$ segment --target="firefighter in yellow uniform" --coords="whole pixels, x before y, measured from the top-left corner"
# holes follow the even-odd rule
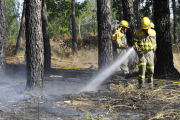
[[[153,88],[153,83],[154,65],[154,53],[156,50],[156,34],[155,30],[151,29],[152,25],[151,27],[150,21],[148,17],[144,17],[141,21],[142,27],[140,29],[136,31],[135,37],[134,39],[137,44],[136,50],[137,50],[139,61],[138,68],[139,66],[139,88],[145,87],[145,72],[147,68],[148,88],[149,86],[152,90]]]
[[[119,27],[118,27],[112,37],[113,42],[116,42],[117,46],[117,51],[118,55],[117,58],[120,58],[127,52],[128,48],[126,36],[125,34],[127,30],[129,27],[129,23],[127,21],[123,20],[120,22],[120,23]],[[120,66],[120,67],[124,74],[126,79],[130,78],[129,77],[129,71],[128,64],[128,60],[125,60]]]

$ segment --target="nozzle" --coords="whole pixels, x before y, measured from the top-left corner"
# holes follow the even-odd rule
[[[135,50],[137,45],[135,42],[134,45],[132,46]]]

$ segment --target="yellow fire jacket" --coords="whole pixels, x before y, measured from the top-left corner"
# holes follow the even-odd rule
[[[141,50],[146,51],[150,51],[151,50],[156,51],[156,47],[157,49],[156,44],[156,34],[155,30],[151,29],[148,29],[148,35],[146,35],[143,31],[143,29],[139,29],[138,31],[137,29],[134,40],[141,49]]]
[[[127,43],[126,36],[122,30],[121,31],[122,27],[118,27],[112,37],[112,40],[116,42],[118,46],[118,48],[127,48]]]

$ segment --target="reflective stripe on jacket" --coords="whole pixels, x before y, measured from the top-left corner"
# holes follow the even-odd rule
[[[148,36],[144,33],[143,29],[139,29],[139,31],[138,29],[135,35],[134,41],[138,43],[137,44],[142,50],[146,51],[150,51],[151,50],[156,51],[156,47],[157,49],[156,44],[156,34],[155,30],[151,29],[148,29]]]

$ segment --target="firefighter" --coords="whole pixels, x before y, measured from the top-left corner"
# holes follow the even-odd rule
[[[117,58],[123,57],[121,56],[126,53],[128,49],[127,39],[126,38],[126,34],[125,36],[127,29],[128,31],[129,25],[129,23],[127,21],[123,20],[120,22],[120,24],[116,30],[112,37],[113,43],[114,41],[117,45],[117,51],[118,55]],[[120,67],[123,72],[125,76],[125,79],[128,79],[130,76],[129,75],[128,60],[128,59],[124,61],[120,66]]]
[[[138,66],[139,70],[139,88],[145,87],[145,72],[147,68],[148,87],[152,89],[153,89],[153,83],[154,65],[154,53],[156,50],[156,33],[154,29],[151,29],[151,26],[150,21],[148,17],[144,17],[143,19],[142,17],[141,23],[142,25],[140,29],[136,31],[134,40],[137,44],[138,48],[137,46],[136,49],[138,54],[139,62]]]

